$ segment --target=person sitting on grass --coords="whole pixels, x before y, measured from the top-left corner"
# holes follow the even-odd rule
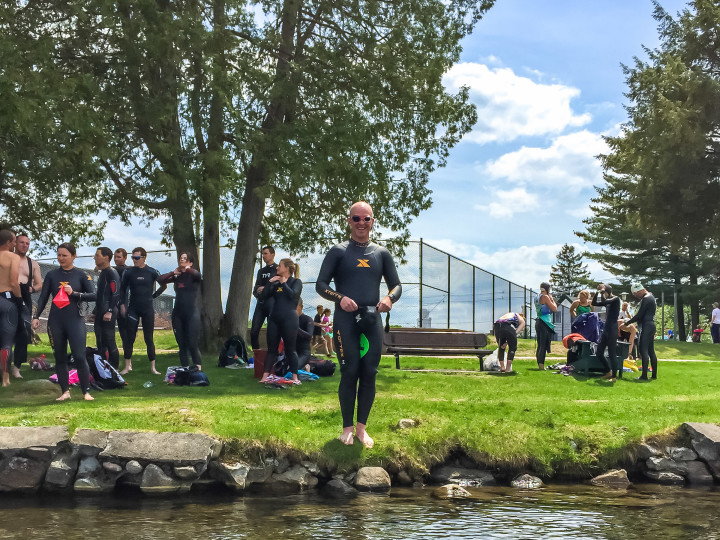
[[[494,325],[494,333],[498,346],[498,356],[500,368],[500,372],[509,373],[512,371],[512,364],[517,347],[517,335],[523,331],[526,325],[525,318],[521,314],[514,312],[508,312],[499,318]],[[505,354],[507,348],[507,366],[505,360]]]

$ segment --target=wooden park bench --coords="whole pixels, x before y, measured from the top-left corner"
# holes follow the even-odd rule
[[[578,359],[573,364],[575,373],[582,373],[588,377],[590,371],[606,373],[606,369],[604,365],[596,355],[592,351],[591,342],[587,341],[579,342]],[[621,379],[623,375],[623,361],[628,356],[629,346],[629,342],[618,341],[617,344],[615,364],[614,369],[618,369],[618,375]]]
[[[487,344],[487,335],[482,333],[455,331],[444,331],[393,329],[384,334],[383,342],[386,348],[387,353],[394,355],[396,360],[396,369],[400,369],[400,355],[425,356],[478,356],[480,363],[480,369],[483,370],[483,357],[493,352],[485,348]]]

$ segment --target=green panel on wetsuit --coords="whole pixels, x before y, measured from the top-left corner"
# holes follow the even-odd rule
[[[369,343],[367,338],[364,333],[363,335],[361,332],[360,337],[360,358],[364,357],[367,353],[369,349]]]

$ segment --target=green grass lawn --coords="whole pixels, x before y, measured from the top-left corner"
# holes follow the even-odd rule
[[[423,470],[459,448],[479,461],[517,469],[529,468],[546,475],[561,472],[577,473],[619,462],[626,448],[646,435],[667,433],[686,421],[720,422],[720,362],[661,362],[658,381],[636,385],[633,373],[613,384],[593,378],[568,377],[536,369],[534,360],[516,360],[516,374],[504,376],[479,372],[450,374],[394,370],[394,357],[383,357],[378,376],[377,396],[367,429],[378,443],[372,450],[343,446],[336,439],[342,425],[336,396],[339,375],[285,390],[270,390],[256,382],[251,370],[229,370],[217,368],[217,356],[206,356],[204,366],[212,385],[204,388],[175,387],[164,385],[162,376],[150,376],[146,356],[136,355],[126,389],[95,392],[96,402],[82,402],[76,389],[70,402],[55,403],[59,388],[31,381],[50,375],[23,368],[25,379],[0,390],[0,426],[67,425],[71,431],[79,428],[201,432],[224,439],[234,454],[251,459],[277,452],[298,452],[321,462],[333,462],[346,469],[362,464],[384,465],[391,461],[412,469]],[[712,345],[684,343],[657,343],[661,358],[691,358],[714,360]],[[403,358],[402,367],[442,368],[477,370],[477,358]],[[161,352],[157,358],[159,371],[178,363],[176,352]],[[159,351],[176,348],[171,332],[159,332],[156,340]],[[420,426],[407,430],[393,429],[400,418],[415,418]],[[42,351],[53,361],[48,346],[31,347],[30,357]],[[533,342],[523,339],[521,351]],[[562,344],[553,344],[554,351],[561,352]],[[146,381],[154,382],[151,388],[142,387]]]

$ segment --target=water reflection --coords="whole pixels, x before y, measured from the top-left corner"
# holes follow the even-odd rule
[[[445,538],[469,539],[486,538],[642,539],[653,538],[720,538],[720,517],[716,514],[720,503],[720,492],[649,486],[639,486],[626,492],[618,492],[587,486],[553,486],[538,490],[516,490],[505,488],[471,489],[474,499],[456,502],[430,499],[430,490],[394,489],[390,495],[363,494],[352,500],[327,499],[315,494],[268,496],[191,495],[173,500],[159,500],[136,497],[73,498],[62,495],[46,496],[40,499],[0,497],[0,537],[45,539],[89,537],[154,539],[193,538],[224,539],[248,538],[409,539]]]

